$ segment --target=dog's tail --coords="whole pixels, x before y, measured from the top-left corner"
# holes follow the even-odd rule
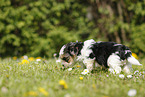
[[[138,60],[136,59],[131,55],[131,56],[127,58],[128,62],[132,64],[133,65],[143,65],[141,64],[140,64]]]

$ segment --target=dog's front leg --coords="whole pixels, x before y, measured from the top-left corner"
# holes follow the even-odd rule
[[[93,69],[94,65],[94,59],[86,59],[82,62],[84,63],[86,67],[89,71],[90,73]]]
[[[62,69],[65,70],[65,69],[70,67],[73,66],[73,63],[69,63],[64,61],[62,61],[62,65],[61,63],[62,67]]]

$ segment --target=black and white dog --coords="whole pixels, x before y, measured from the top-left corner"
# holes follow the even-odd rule
[[[132,70],[132,64],[135,65],[141,65],[138,60],[133,57],[131,52],[129,48],[124,45],[115,43],[116,42],[96,42],[92,39],[84,42],[71,42],[67,44],[62,47],[59,53],[59,57],[62,61],[62,65],[66,68],[71,66],[75,64],[77,62],[82,62],[86,67],[89,71],[93,71],[92,70],[95,64],[96,67],[101,65],[102,66],[108,68],[110,69],[108,70],[114,74],[116,73],[117,74],[121,72],[122,70],[127,73],[130,73]]]

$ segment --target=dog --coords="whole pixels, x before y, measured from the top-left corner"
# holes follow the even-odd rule
[[[132,72],[132,65],[143,65],[139,63],[139,61],[132,56],[132,53],[128,47],[124,45],[115,43],[116,42],[96,42],[92,39],[81,42],[71,42],[62,46],[59,53],[59,58],[61,59],[62,65],[66,68],[73,66],[76,62],[82,62],[90,72],[93,70],[95,64],[95,67],[102,66],[106,68],[110,68],[108,69],[111,73],[115,74],[118,74],[122,72],[123,71],[128,74]]]

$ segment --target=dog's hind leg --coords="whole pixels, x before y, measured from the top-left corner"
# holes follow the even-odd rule
[[[128,62],[127,63],[123,68],[123,71],[128,74],[129,74],[133,71],[132,66],[132,64]]]
[[[122,68],[121,70],[122,61],[121,63],[119,56],[114,54],[113,54],[111,55],[110,55],[107,61],[107,63],[109,67],[109,71],[114,74],[116,73],[117,74],[121,73]]]

